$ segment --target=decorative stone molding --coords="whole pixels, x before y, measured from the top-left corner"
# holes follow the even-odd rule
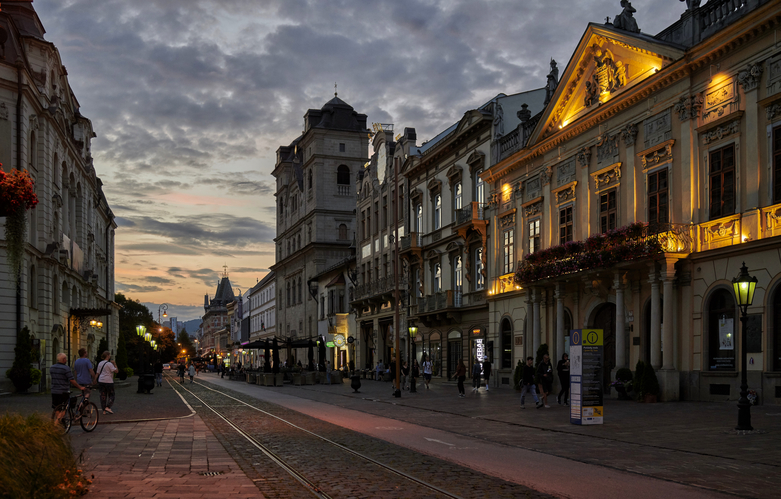
[[[597,160],[599,164],[607,160],[611,161],[619,154],[618,143],[619,138],[618,134],[608,137],[605,133],[602,137],[601,141],[597,143]]]
[[[674,109],[678,114],[680,122],[686,121],[698,117],[703,104],[703,100],[701,94],[697,94],[687,97],[681,97],[678,103],[675,104]]]
[[[6,122],[9,118],[9,111],[5,103],[3,102],[1,103],[0,104],[0,120],[5,120]]]
[[[542,185],[547,185],[549,184],[552,177],[552,168],[549,164],[543,171],[540,176],[540,180],[542,183]]]
[[[671,119],[672,108],[669,108],[659,113],[650,117],[643,121],[644,135],[644,146],[646,149],[671,139],[672,133],[672,117]]]
[[[32,114],[34,115],[30,115],[29,120],[29,124],[30,130],[35,130],[37,131],[39,127],[37,115]]]
[[[542,185],[540,177],[535,177],[524,182],[524,198],[531,200],[539,197]]]
[[[54,193],[52,197],[52,202],[56,210],[62,208],[63,204],[63,200],[61,196],[57,193]]]
[[[768,59],[767,62],[768,73],[766,86],[767,92],[767,96],[771,96],[781,91],[781,53]]]
[[[719,126],[713,130],[703,134],[703,139],[705,145],[717,140],[720,140],[724,137],[738,132],[740,128],[740,120],[735,120],[729,123]]]
[[[760,62],[756,64],[748,64],[746,68],[738,73],[738,82],[746,93],[757,88],[761,79],[761,75],[763,71],[762,63]]]
[[[591,155],[591,151],[590,147],[586,146],[579,151],[577,155],[578,162],[581,167],[588,167],[590,163]]]
[[[452,187],[456,183],[462,181],[462,169],[460,166],[454,165],[447,171],[446,176],[448,177],[449,185]]]
[[[474,173],[474,171],[478,170],[483,168],[485,160],[485,154],[479,151],[473,151],[467,159],[466,161],[470,169],[470,173]]]
[[[605,170],[592,174],[592,176],[595,182],[595,190],[599,190],[601,184],[605,187],[613,183],[618,181],[621,177],[621,164],[617,163],[616,165]]]
[[[771,121],[777,117],[781,112],[781,102],[770,105],[766,109],[767,120]]]
[[[738,110],[738,94],[735,80],[731,80],[704,95],[704,106],[702,115],[702,119],[704,123],[710,122],[730,113]]]
[[[557,186],[562,186],[575,179],[576,172],[575,157],[569,159],[570,160],[560,164],[557,166],[556,177],[556,182]]]
[[[575,191],[576,183],[571,184],[573,185],[561,190],[556,193],[557,197],[557,203],[560,204],[564,202],[569,201],[575,198]]]
[[[659,148],[649,151],[647,150],[640,153],[642,166],[644,169],[672,160],[672,148],[675,140],[670,140],[661,145]]]
[[[528,218],[542,212],[542,203],[541,201],[533,203],[523,208],[524,212],[524,217]]]
[[[626,125],[621,131],[621,136],[623,140],[626,147],[634,146],[635,144],[638,132],[638,128],[637,125],[631,123]]]
[[[505,216],[501,217],[499,221],[500,223],[500,228],[503,229],[514,227],[515,223],[516,214],[513,209],[513,212]]]

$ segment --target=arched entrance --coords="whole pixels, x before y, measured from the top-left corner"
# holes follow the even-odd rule
[[[609,393],[611,371],[615,366],[615,356],[616,352],[615,347],[615,326],[616,306],[612,303],[605,303],[598,308],[593,316],[591,329],[602,329],[604,346],[603,351],[603,367],[602,371],[603,385],[605,393]]]
[[[447,376],[448,380],[453,379],[455,373],[457,368],[459,359],[462,359],[463,355],[461,333],[457,331],[451,331],[448,335],[448,349]]]

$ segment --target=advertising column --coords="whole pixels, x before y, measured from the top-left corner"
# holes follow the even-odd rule
[[[570,370],[571,384],[571,411],[570,418],[572,424],[584,425],[603,424],[603,401],[602,380],[603,358],[603,330],[597,329],[584,329],[582,330],[572,330],[570,336],[570,352],[571,366]]]

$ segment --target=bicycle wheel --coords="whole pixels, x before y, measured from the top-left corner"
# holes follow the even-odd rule
[[[58,405],[53,411],[52,416],[52,420],[55,420],[58,413],[61,412],[63,414],[59,421],[60,427],[67,433],[71,427],[72,421],[70,414],[69,407],[68,409],[69,404],[68,402]]]
[[[86,402],[81,412],[80,424],[84,431],[89,432],[93,431],[96,427],[99,421],[99,411],[95,403],[90,402]]]

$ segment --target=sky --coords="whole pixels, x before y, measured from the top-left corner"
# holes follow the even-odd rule
[[[276,150],[301,134],[306,109],[319,108],[333,97],[335,82],[340,97],[373,122],[394,123],[398,129],[415,126],[421,144],[499,93],[511,94],[544,86],[552,57],[563,71],[589,22],[602,23],[622,12],[619,0],[116,0],[34,0],[33,4],[45,28],[47,40],[56,44],[83,115],[92,120],[97,137],[91,142],[94,164],[117,222],[115,253],[116,291],[146,304],[155,315],[163,302],[169,305],[168,313],[182,321],[201,317],[205,294],[213,295],[225,266],[236,294],[254,286],[274,263],[275,207],[273,170]],[[686,9],[682,0],[639,0],[632,3],[640,30],[652,36],[677,20]]]

